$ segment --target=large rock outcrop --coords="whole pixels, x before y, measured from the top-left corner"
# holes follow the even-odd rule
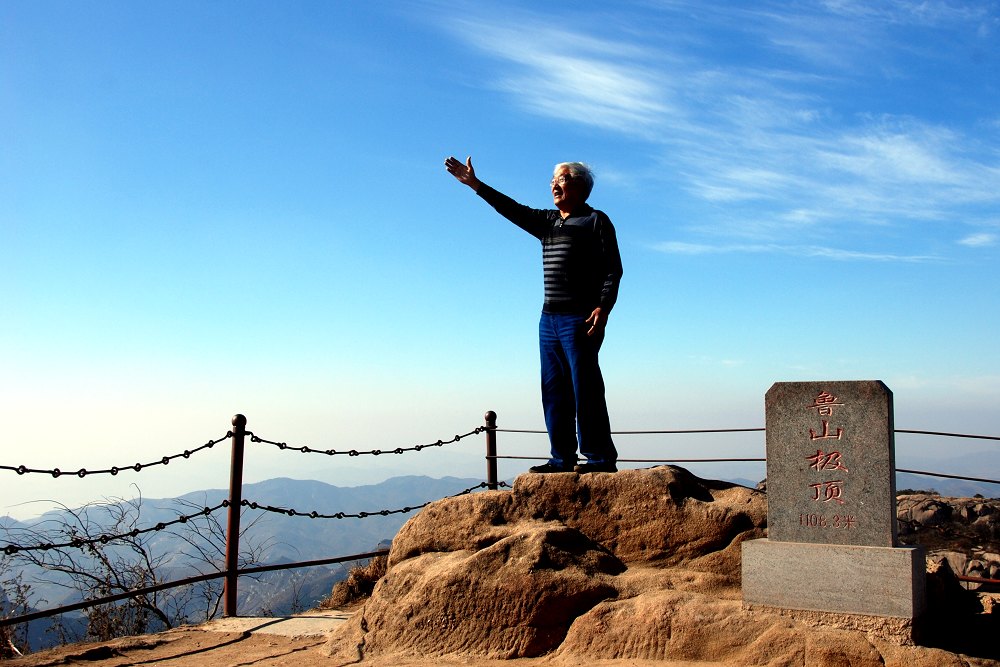
[[[516,479],[510,491],[486,492],[434,502],[406,523],[393,542],[388,571],[363,607],[329,639],[328,648],[333,664],[344,665],[379,656],[464,656],[471,660],[524,658],[547,655],[552,664],[587,664],[602,660],[699,661],[730,665],[894,665],[912,667],[947,665],[1000,665],[991,661],[971,662],[948,651],[892,644],[860,632],[818,627],[775,612],[744,609],[739,586],[741,542],[766,535],[766,494],[738,485],[700,479],[681,468],[666,466],[608,474],[525,474]]]
[[[579,531],[627,564],[685,565],[690,568],[738,577],[739,573],[739,543],[748,536],[762,536],[766,520],[766,497],[748,488],[729,483],[701,479],[681,468],[667,466],[643,470],[628,470],[613,474],[525,474],[516,479],[511,491],[476,494],[434,503],[404,525],[394,540],[389,565],[428,552],[477,550],[535,523],[554,521]]]
[[[929,561],[946,560],[950,568],[957,574],[975,578],[1000,579],[1000,500],[981,498],[949,498],[926,492],[913,492],[899,495],[897,499],[897,513],[900,541],[905,544],[921,544],[926,548]]]

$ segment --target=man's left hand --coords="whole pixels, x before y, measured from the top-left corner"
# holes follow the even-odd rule
[[[599,307],[594,309],[584,323],[592,325],[587,332],[588,336],[593,335],[597,332],[603,330],[607,321],[607,316],[603,313],[602,308]]]

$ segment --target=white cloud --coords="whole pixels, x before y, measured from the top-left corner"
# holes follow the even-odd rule
[[[997,234],[989,233],[976,233],[963,238],[958,241],[959,244],[971,247],[984,247],[996,245],[998,238]]]
[[[837,145],[841,150],[824,154],[829,165],[836,170],[846,172],[871,182],[898,182],[915,184],[953,186],[962,182],[962,170],[949,162],[942,146],[957,138],[943,130],[934,133],[930,127],[923,132],[880,132],[876,130],[865,134],[844,136]]]
[[[934,120],[900,116],[876,107],[841,110],[860,76],[870,77],[858,85],[873,86],[879,69],[887,72],[909,47],[895,26],[960,25],[963,31],[985,15],[974,8],[931,1],[894,3],[833,0],[813,9],[769,2],[750,10],[677,0],[662,0],[652,21],[618,32],[608,25],[597,38],[589,30],[549,27],[551,22],[540,14],[470,15],[450,23],[456,34],[477,49],[506,64],[488,82],[530,113],[611,130],[645,141],[651,152],[663,154],[665,178],[679,179],[682,188],[721,214],[694,222],[687,229],[693,236],[747,238],[747,245],[663,244],[665,252],[773,252],[777,248],[802,248],[801,230],[818,223],[837,224],[841,239],[866,232],[871,226],[984,225],[985,209],[1000,205],[1000,159],[987,134]],[[785,59],[734,60],[717,56],[719,35],[743,39],[754,53],[781,52]],[[927,261],[932,255],[860,252],[809,247],[816,256],[884,261]],[[666,25],[671,29],[669,42],[655,30]]]
[[[974,3],[946,2],[942,0],[893,0],[889,1],[857,0],[826,0],[822,3],[831,13],[853,19],[873,20],[891,24],[904,24],[930,27],[957,24],[976,24],[989,18],[989,8],[987,3]]]
[[[533,17],[520,16],[507,22],[481,18],[463,18],[452,22],[453,31],[473,46],[497,58],[514,63],[520,67],[504,74],[495,85],[512,95],[512,99],[539,114],[630,133],[640,132],[672,113],[656,70],[643,63],[647,54],[635,45],[591,37],[583,33],[533,26]]]
[[[681,242],[661,242],[651,246],[653,250],[669,254],[691,255],[748,253],[757,254],[774,254],[791,255],[799,257],[815,257],[843,261],[861,261],[914,263],[940,261],[940,258],[932,256],[866,252],[819,246],[768,244],[726,244],[716,245]]]
[[[855,260],[885,262],[898,262],[913,263],[933,261],[938,261],[937,257],[920,255],[903,255],[888,253],[875,253],[823,247],[808,247],[801,250],[805,256],[820,257],[843,261],[851,261]]]

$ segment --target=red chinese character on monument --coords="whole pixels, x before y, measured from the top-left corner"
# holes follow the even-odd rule
[[[813,404],[808,408],[817,410],[818,416],[832,416],[834,408],[843,406],[843,404],[838,402],[836,397],[828,392],[823,391],[815,397]],[[830,432],[829,421],[825,419],[821,419],[823,431],[820,435],[815,430],[810,428],[809,431],[811,440],[826,439],[835,439],[839,440],[843,434],[843,429],[838,427],[833,434]]]
[[[826,502],[835,501],[840,504],[845,504],[841,497],[843,492],[843,480],[832,480],[809,485],[813,490],[813,496],[812,500],[817,501]]]
[[[843,465],[841,451],[824,452],[821,450],[817,450],[816,454],[805,458],[810,462],[810,468],[818,471],[825,470],[839,470],[849,472],[848,468]]]
[[[837,402],[837,398],[828,392],[822,391],[814,400],[813,405],[809,406],[812,409],[816,409],[821,416],[831,416],[833,413],[833,408],[843,406],[843,404]]]
[[[835,439],[839,440],[843,434],[843,428],[837,427],[835,433],[830,432],[829,424],[827,420],[822,420],[823,432],[819,434],[813,429],[809,428],[810,438],[811,440],[826,439]]]

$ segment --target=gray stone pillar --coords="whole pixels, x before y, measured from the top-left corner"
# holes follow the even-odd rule
[[[894,470],[894,436],[892,392],[880,381],[775,383],[765,396],[768,512],[768,538],[775,541],[896,547],[896,512]]]
[[[843,627],[866,628],[889,639],[909,643],[912,639],[913,620],[922,614],[926,605],[924,553],[920,547],[897,547],[892,392],[880,381],[778,382],[766,393],[768,538],[744,542],[742,566],[744,604],[750,607],[761,606],[803,611]]]

